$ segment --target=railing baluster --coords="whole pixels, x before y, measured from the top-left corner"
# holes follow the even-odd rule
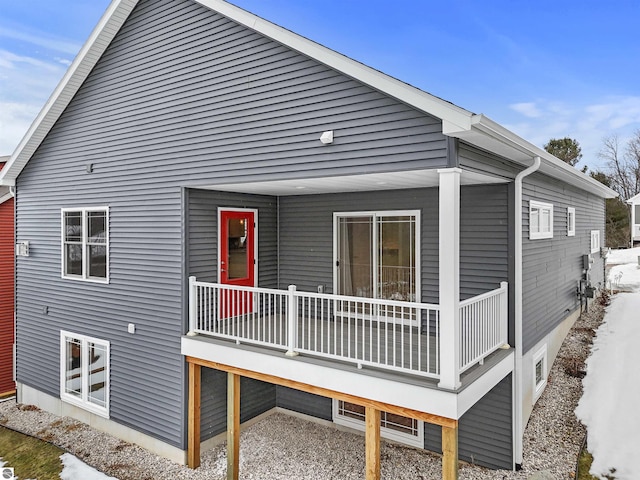
[[[302,292],[285,292],[277,290],[206,283],[190,280],[189,317],[190,331],[218,336],[238,341],[270,345],[287,351],[302,352],[310,355],[330,357],[395,370],[407,371],[438,378],[440,366],[440,313],[437,305],[409,302]],[[460,366],[461,372],[480,361],[506,341],[507,287],[505,283],[497,290],[460,302]]]

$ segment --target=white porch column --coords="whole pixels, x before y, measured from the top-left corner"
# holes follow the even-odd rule
[[[460,177],[462,170],[458,168],[438,169],[439,179],[439,294],[440,316],[440,377],[439,388],[457,389],[460,385],[459,365],[460,345],[459,298],[459,291],[460,199]]]

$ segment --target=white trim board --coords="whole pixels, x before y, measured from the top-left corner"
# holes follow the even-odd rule
[[[181,354],[242,369],[294,381],[401,407],[454,419],[458,419],[513,370],[514,360],[513,352],[506,356],[491,369],[470,385],[459,392],[427,387],[414,383],[403,383],[387,378],[362,375],[357,368],[339,368],[308,362],[295,357],[286,357],[284,351],[280,354],[263,353],[254,349],[244,348],[240,349],[232,344],[228,345],[203,336],[189,337],[181,338]]]

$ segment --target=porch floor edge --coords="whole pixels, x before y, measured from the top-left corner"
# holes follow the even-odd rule
[[[301,355],[290,357],[281,351],[250,345],[233,343],[225,340],[200,335],[181,337],[181,353],[186,356],[239,369],[316,387],[326,390],[368,399],[378,402],[453,419],[458,419],[500,381],[513,370],[513,350],[500,350],[489,356],[482,365],[478,365],[463,374],[461,388],[455,391],[438,388],[437,380],[368,368],[358,368],[352,364]]]

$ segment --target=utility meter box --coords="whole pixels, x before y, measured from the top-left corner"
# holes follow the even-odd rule
[[[586,254],[584,255],[583,256],[583,269],[586,270],[590,270],[591,266],[593,263],[593,258],[591,254]]]

